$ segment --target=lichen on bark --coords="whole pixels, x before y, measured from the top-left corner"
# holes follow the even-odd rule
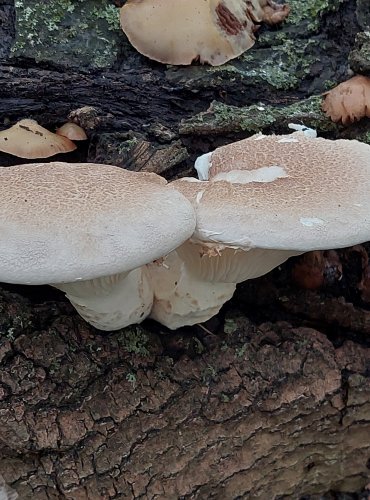
[[[31,58],[37,61],[48,62],[65,66],[80,66],[102,68],[111,66],[117,58],[118,40],[120,36],[118,10],[115,6],[109,4],[103,0],[62,0],[46,2],[38,0],[16,0],[16,38],[12,50],[13,56]]]

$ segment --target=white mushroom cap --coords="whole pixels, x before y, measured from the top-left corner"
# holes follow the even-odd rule
[[[185,180],[175,181],[172,185],[192,201],[197,215],[197,225],[193,240],[216,243],[244,249],[257,248],[304,251],[318,249],[339,248],[370,240],[370,146],[354,140],[339,140],[333,141],[320,138],[308,138],[302,132],[281,136],[265,136],[261,134],[219,148],[202,160],[203,178],[207,178],[206,171],[212,182],[189,182]]]
[[[234,0],[228,1],[214,0],[128,0],[121,10],[121,26],[133,46],[140,52],[150,58],[164,63],[181,65],[190,64],[195,59],[215,65],[220,65],[242,53],[253,45],[255,38],[253,34],[254,26],[248,11],[248,2],[244,0]]]
[[[70,164],[58,162],[15,166],[0,169],[0,281],[15,283],[38,284],[55,284],[91,279],[132,270],[167,254],[192,235],[195,224],[194,212],[189,202],[179,192],[167,185],[165,180],[155,174],[131,172],[112,166],[89,164]]]

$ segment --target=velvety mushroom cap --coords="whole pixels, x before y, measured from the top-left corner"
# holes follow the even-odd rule
[[[322,105],[322,109],[331,120],[335,122],[341,122],[344,124],[348,124],[366,117],[370,118],[370,78],[362,75],[357,75],[340,84],[326,93]]]
[[[0,132],[0,151],[22,158],[32,159],[39,158],[46,158],[57,154],[70,152],[76,149],[76,145],[68,138],[53,133],[38,124],[35,120],[27,119],[23,119],[8,129]]]
[[[56,130],[56,134],[67,138],[73,141],[86,140],[87,136],[83,128],[78,125],[78,124],[71,122],[67,122],[60,127]]]
[[[197,215],[197,226],[193,239],[205,242],[217,242],[227,246],[242,248],[288,249],[298,251],[343,247],[370,240],[370,146],[354,140],[332,140],[307,138],[302,132],[281,136],[265,136],[261,134],[217,149],[202,159],[203,178],[210,178],[211,182],[191,182],[184,180],[175,181],[172,185],[192,201]]]
[[[117,167],[92,164],[71,164],[59,162],[52,162],[17,166],[0,169],[0,281],[13,283],[48,284],[86,280],[132,270],[167,254],[192,235],[195,225],[194,212],[189,201],[156,174],[131,172]]]
[[[248,12],[248,1],[244,0],[128,0],[121,10],[121,26],[133,46],[141,53],[152,59],[169,64],[183,65],[190,64],[194,60],[215,65],[220,65],[242,53],[253,45],[255,38],[253,34],[254,26]]]

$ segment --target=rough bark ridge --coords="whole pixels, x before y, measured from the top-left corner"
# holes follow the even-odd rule
[[[197,326],[170,333],[152,321],[110,334],[99,333],[81,320],[60,293],[46,288],[29,289],[4,285],[0,292],[0,472],[7,484],[17,491],[20,499],[175,499],[368,498],[370,478],[370,302],[357,292],[363,269],[355,263],[356,248],[351,258],[343,254],[343,279],[332,288],[321,291],[298,291],[291,284],[288,264],[267,277],[241,286],[235,298],[207,328]],[[164,67],[136,55],[115,27],[120,0],[51,1],[45,18],[45,3],[38,0],[0,0],[0,128],[28,116],[51,128],[63,123],[70,113],[88,129],[89,144],[62,158],[67,161],[90,160],[129,166],[164,172],[167,176],[184,175],[191,169],[195,157],[220,144],[261,131],[287,132],[288,121],[302,122],[329,137],[356,137],[370,142],[368,121],[344,129],[331,124],[320,111],[320,93],[347,77],[349,59],[354,70],[369,73],[370,13],[365,0],[291,0],[292,12],[282,28],[261,28],[255,48],[224,67],[213,69],[197,66],[185,68]],[[74,48],[76,32],[81,43],[88,37],[76,20],[88,7],[96,16],[97,47],[93,62]],[[20,160],[0,153],[0,166],[16,164]],[[98,43],[101,37],[109,42],[110,57]],[[352,492],[354,496],[324,495],[327,491]],[[55,56],[43,46],[63,50]],[[74,34],[70,43],[65,37],[66,30]]]
[[[187,342],[193,344],[193,354],[173,358],[175,339],[158,336],[140,327],[108,335],[93,332],[65,306],[32,310],[23,299],[16,310],[13,295],[3,294],[0,390],[1,451],[0,471],[23,499],[66,498],[72,499],[133,498],[267,498],[282,496],[293,498],[334,489],[353,491],[364,486],[369,475],[370,383],[366,376],[370,361],[370,349],[349,340],[336,349],[324,334],[307,327],[292,328],[288,323],[266,323],[257,328],[236,315],[225,323],[228,335],[197,337],[188,333]],[[44,331],[38,328],[39,314],[44,315]]]

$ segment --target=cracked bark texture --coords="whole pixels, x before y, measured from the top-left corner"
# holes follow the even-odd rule
[[[4,291],[1,297],[3,334],[0,346],[0,469],[5,480],[25,499],[194,498],[296,498],[329,490],[355,491],[364,487],[369,479],[370,437],[370,349],[348,339],[337,348],[323,333],[308,327],[294,327],[285,322],[263,323],[258,327],[235,314],[227,335],[187,333],[187,350],[180,354],[181,334],[175,340],[141,327],[128,331],[104,334],[93,331],[75,314],[67,303],[32,306],[26,300]],[[42,330],[39,324],[40,314],[44,316]]]
[[[352,282],[345,270],[338,290],[303,291],[293,287],[289,278],[289,263],[264,278],[240,286],[230,305],[204,327],[196,326],[170,333],[153,322],[108,334],[95,331],[80,319],[61,293],[52,289],[2,285],[0,289],[0,474],[22,499],[368,499],[370,482],[370,303],[360,302],[357,286],[360,279],[354,271]],[[63,66],[63,61],[33,59],[28,48],[11,54],[17,26],[13,0],[0,0],[0,129],[26,116],[52,129],[63,123],[71,112],[87,129],[90,141],[76,152],[59,158],[67,161],[96,161],[157,171],[169,177],[188,174],[196,156],[261,129],[267,132],[286,133],[289,120],[318,128],[319,133],[328,137],[370,138],[366,121],[345,129],[330,123],[320,111],[318,95],[348,76],[348,55],[366,69],[369,13],[365,0],[291,0],[293,12],[281,28],[261,28],[252,51],[220,68],[194,66],[185,68],[165,67],[141,57],[123,39],[113,66],[98,69],[82,65]],[[103,9],[123,5],[121,0],[88,0]],[[0,153],[0,166],[16,164],[19,159]],[[72,0],[49,0],[50,4],[72,8]],[[40,4],[37,0],[27,1],[27,8]],[[88,113],[75,110],[90,105]]]

